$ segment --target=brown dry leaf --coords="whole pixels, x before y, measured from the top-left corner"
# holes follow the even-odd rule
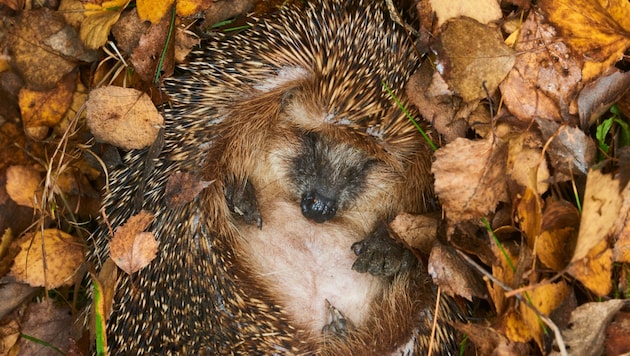
[[[122,12],[131,0],[113,0],[111,1],[106,1],[99,5],[91,3],[85,3],[86,19],[82,22],[80,30],[80,38],[87,47],[94,49],[102,47],[107,42],[111,28],[118,20]]]
[[[540,233],[542,222],[542,206],[543,204],[538,194],[528,187],[527,187],[516,207],[519,226],[525,235],[529,247],[532,248],[535,246],[536,240]]]
[[[41,231],[27,234],[20,242],[21,251],[16,257],[11,273],[18,280],[33,286],[46,286],[49,290],[62,286],[72,285],[77,271],[84,261],[83,242],[79,239],[62,231],[55,229],[45,229],[42,236]],[[45,248],[46,268],[44,272],[44,255],[41,248]]]
[[[543,17],[533,10],[521,28],[519,38],[515,49],[518,54],[514,66],[506,78],[500,85],[504,102],[513,115],[524,122],[530,122],[535,118],[560,121],[565,113],[569,113],[569,105],[573,97],[581,78],[580,68],[565,44],[557,41],[555,30],[550,26],[544,23]]]
[[[112,86],[108,86],[91,90],[87,104],[86,113],[87,123],[92,133],[99,141],[108,143],[124,149],[140,149],[151,145],[155,140],[164,121],[163,117],[159,114],[148,95],[135,89]]]
[[[75,326],[70,308],[52,304],[44,300],[42,303],[31,303],[26,311],[25,319],[22,322],[22,327],[21,332],[32,337],[50,344],[64,352],[68,352],[72,345],[71,340],[78,340],[81,335],[80,331]],[[58,355],[47,345],[22,338],[20,341],[20,355]]]
[[[146,211],[143,211],[133,216],[123,225],[117,228],[110,243],[110,256],[117,266],[127,273],[132,274],[148,265],[155,257],[157,253],[158,244],[153,233],[149,232],[143,232],[150,224],[155,216],[151,213]]]
[[[26,128],[41,127],[51,127],[57,124],[61,121],[71,104],[76,86],[76,74],[71,74],[65,76],[63,80],[59,82],[56,88],[46,91],[36,91],[25,88],[21,89],[19,95],[19,104],[22,119]]]
[[[582,57],[585,62],[582,71],[583,82],[588,82],[604,72],[623,56],[624,52],[630,45],[630,3],[626,0],[542,0],[539,5],[545,10],[549,19],[560,31],[564,40],[573,48],[577,56]]]
[[[10,350],[19,342],[21,334],[20,330],[20,326],[17,320],[6,318],[0,326],[0,351],[4,355],[10,355]]]
[[[619,311],[612,322],[606,330],[605,355],[627,355],[630,351],[630,313],[622,311]]]
[[[133,51],[130,59],[133,66],[139,76],[145,81],[150,82],[154,80],[155,74],[159,71],[162,76],[170,76],[174,70],[174,41],[169,41],[166,53],[163,53],[167,37],[170,24],[170,16],[162,17],[162,21],[151,25],[146,32],[141,35],[137,46]],[[158,68],[159,64],[162,67]]]
[[[53,88],[66,74],[71,72],[76,66],[76,61],[65,53],[49,46],[49,42],[57,43],[55,38],[65,33],[72,32],[72,28],[66,25],[63,17],[57,12],[45,8],[36,10],[24,11],[10,33],[7,42],[11,53],[14,66],[28,83],[30,88],[37,90],[43,90]],[[71,47],[69,42],[66,46]]]
[[[576,243],[580,217],[578,210],[573,204],[563,200],[555,201],[549,202],[543,214],[542,223],[542,231],[536,242],[535,249],[536,254],[542,263],[556,271],[560,271],[565,268],[572,258]]]
[[[459,138],[435,152],[435,161],[431,168],[435,178],[435,192],[443,206],[449,220],[454,221],[466,220],[481,217],[494,210],[499,201],[507,200],[507,184],[505,180],[505,163],[507,150],[503,147],[506,145],[498,139],[494,140],[490,138],[482,141],[472,141],[467,139]]]
[[[444,292],[452,296],[458,295],[472,301],[474,297],[486,298],[487,294],[477,275],[473,273],[470,267],[455,251],[452,247],[447,246],[437,243],[431,251],[428,263],[427,271],[432,278],[434,283],[440,287]]]
[[[507,171],[511,178],[521,186],[529,188],[541,195],[547,191],[550,174],[547,162],[543,157],[542,150],[542,143],[539,135],[530,131],[527,131],[515,137],[511,137],[508,144]]]
[[[429,215],[402,213],[396,216],[389,226],[398,238],[399,237],[407,245],[419,250],[423,253],[428,254],[431,252],[432,247],[436,240],[437,236],[436,237],[439,216],[433,214]]]
[[[153,24],[159,23],[161,19],[165,17],[166,14],[175,2],[175,0],[136,0],[138,16],[143,21],[149,20]]]
[[[9,196],[13,201],[19,205],[34,208],[41,202],[41,192],[39,189],[42,182],[42,176],[37,170],[29,166],[23,166],[15,165],[7,168],[7,178],[6,189]]]
[[[570,294],[571,290],[570,286],[566,282],[562,281],[555,284],[548,284],[539,286],[532,290],[528,291],[526,297],[539,312],[548,317],[556,308],[562,304],[565,299]],[[529,333],[536,342],[541,350],[545,349],[543,344],[544,336],[544,332],[542,322],[535,312],[528,306],[524,303],[520,303],[519,308],[520,312],[520,316],[527,327]],[[530,340],[511,339],[517,341],[528,341]]]
[[[406,86],[406,92],[411,102],[419,109],[422,116],[427,122],[431,123],[433,129],[443,137],[445,142],[448,143],[459,137],[464,137],[468,127],[465,119],[469,116],[470,111],[466,107],[474,107],[473,104],[462,104],[460,98],[454,96],[452,92],[439,74],[435,72],[432,66],[424,65],[410,78]]]
[[[489,27],[469,18],[459,18],[448,21],[436,41],[434,48],[437,52],[436,67],[450,87],[466,102],[471,102],[485,98],[489,95],[493,95],[498,86],[512,68],[515,61],[514,51],[504,44],[500,31]]]
[[[600,77],[588,84],[581,90],[577,100],[580,121],[581,127],[586,128],[593,124],[599,119],[601,115],[609,111],[611,106],[621,99],[626,93],[630,93],[630,72],[624,72],[616,70],[611,73]]]
[[[602,355],[605,338],[604,333],[606,328],[615,315],[623,306],[628,304],[628,301],[615,299],[604,302],[593,302],[584,304],[576,308],[571,314],[570,327],[562,331],[562,336],[572,355],[589,356],[597,356]],[[560,352],[551,352],[549,356],[559,356]]]
[[[431,6],[438,20],[438,26],[442,26],[448,19],[467,17],[484,24],[500,19],[502,16],[501,8],[496,0],[472,0],[468,1],[450,0],[429,0]]]
[[[165,188],[164,198],[170,207],[180,207],[195,199],[202,190],[209,186],[212,182],[201,181],[199,177],[186,172],[175,172],[170,175]]]
[[[560,126],[558,123],[541,119],[536,119],[545,141],[552,139],[546,151],[549,156],[549,160],[554,171],[554,179],[557,181],[563,181],[570,180],[575,175],[581,175],[586,174],[590,166],[595,162],[596,154],[596,148],[593,140],[577,127],[572,127],[565,125]]]

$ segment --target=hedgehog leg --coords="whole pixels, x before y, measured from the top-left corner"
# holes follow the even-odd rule
[[[259,209],[255,190],[252,184],[247,180],[238,183],[233,180],[228,180],[225,187],[224,192],[228,205],[231,211],[242,218],[247,224],[251,225],[256,224],[259,229],[262,229],[262,218]]]
[[[418,262],[413,252],[400,243],[390,238],[386,226],[383,224],[378,227],[370,234],[365,239],[355,243],[351,247],[357,258],[353,264],[352,269],[358,272],[364,273],[367,272],[375,276],[388,277],[392,277],[399,273],[408,271],[417,266]]]
[[[340,311],[335,307],[326,299],[326,307],[331,318],[331,322],[323,327],[322,332],[327,335],[333,335],[338,337],[343,338],[347,337],[349,332],[352,332],[355,328],[354,324]]]

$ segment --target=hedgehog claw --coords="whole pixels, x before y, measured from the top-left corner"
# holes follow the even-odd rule
[[[327,335],[333,335],[344,338],[348,335],[348,333],[355,329],[354,324],[342,313],[336,308],[326,299],[325,301],[326,305],[326,308],[330,314],[331,322],[322,328],[322,332]]]
[[[262,229],[262,217],[258,207],[255,190],[253,186],[249,181],[245,180],[243,183],[238,185],[231,182],[226,184],[225,191],[226,200],[231,211],[242,218],[247,224],[251,225],[255,224],[260,229]]]
[[[353,264],[352,269],[363,274],[367,272],[375,276],[390,277],[402,272],[408,271],[417,264],[417,259],[411,250],[389,237],[386,227],[384,225],[379,227],[366,238],[364,240],[354,243],[351,248],[357,257]]]

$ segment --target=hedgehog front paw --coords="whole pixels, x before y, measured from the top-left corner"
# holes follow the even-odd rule
[[[354,324],[342,313],[336,308],[327,300],[325,300],[327,310],[329,313],[331,320],[331,322],[323,327],[322,332],[326,335],[332,335],[343,338],[347,337],[348,333],[354,330],[355,328]]]
[[[253,186],[249,181],[246,180],[240,184],[233,182],[228,182],[225,187],[224,193],[229,207],[232,212],[242,218],[246,223],[251,225],[256,224],[259,229],[262,229],[262,217],[259,210],[255,190]]]
[[[355,243],[351,247],[357,258],[353,264],[352,269],[358,272],[364,273],[367,272],[375,276],[387,277],[391,277],[399,273],[411,270],[418,262],[416,257],[411,250],[390,238],[386,226],[380,226],[367,237],[363,240]]]

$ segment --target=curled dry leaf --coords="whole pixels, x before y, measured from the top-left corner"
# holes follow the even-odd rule
[[[476,274],[472,271],[470,266],[458,255],[452,247],[447,246],[437,243],[431,251],[428,263],[428,273],[432,278],[434,283],[439,286],[443,291],[452,296],[457,295],[472,301],[474,297],[486,298],[487,294],[483,285]]]
[[[604,334],[606,328],[616,314],[624,305],[628,305],[627,300],[616,300],[618,299],[604,302],[593,302],[584,304],[576,308],[571,314],[570,328],[562,331],[563,338],[572,355],[589,356],[597,356],[602,354],[605,339]],[[550,356],[559,356],[560,352],[551,352]]]
[[[171,208],[182,206],[196,198],[200,192],[211,184],[212,182],[201,181],[198,177],[186,172],[176,172],[170,175],[165,188],[164,199],[167,201]]]
[[[609,111],[610,107],[625,95],[630,93],[630,72],[624,72],[616,70],[611,73],[598,78],[594,81],[586,85],[580,92],[577,102],[581,127],[586,128],[593,124],[599,119],[601,115]]]
[[[110,252],[110,256],[117,266],[127,273],[132,274],[148,265],[155,257],[157,253],[158,244],[152,232],[143,232],[150,224],[155,216],[151,213],[146,211],[143,211],[133,216],[123,225],[117,228],[111,241],[109,246]]]
[[[572,204],[564,200],[557,201],[549,201],[543,214],[541,232],[537,239],[535,251],[541,262],[555,271],[560,271],[564,269],[571,260],[576,245],[580,216],[576,207]]]
[[[420,111],[423,118],[431,124],[433,129],[438,133],[443,136],[445,142],[450,142],[459,137],[464,137],[468,128],[465,119],[470,111],[465,109],[467,106],[471,106],[474,104],[462,104],[460,99],[454,96],[452,92],[439,74],[430,65],[423,65],[410,79],[407,84],[405,89],[410,100]]]
[[[577,56],[584,60],[582,71],[583,82],[587,82],[598,76],[612,66],[616,61],[620,60],[626,50],[630,45],[630,3],[626,0],[544,0],[540,2],[540,6],[548,15],[549,20],[560,30],[564,41],[570,45]]]
[[[514,66],[500,87],[504,102],[512,114],[520,120],[526,122],[530,122],[535,118],[560,121],[565,113],[569,113],[569,106],[581,78],[580,69],[569,49],[564,43],[557,41],[557,37],[554,29],[543,21],[543,17],[535,11],[532,11],[523,25],[515,49],[518,54]]]
[[[621,197],[619,193],[619,181],[610,175],[602,173],[598,170],[590,170],[587,179],[584,196],[583,208],[576,248],[569,267],[569,273],[598,295],[603,296],[609,293],[612,287],[611,279],[612,269],[612,252],[608,245],[608,240],[616,230],[616,224],[622,204]]]
[[[449,220],[456,221],[479,218],[492,211],[499,202],[507,200],[507,184],[505,180],[505,165],[506,155],[505,144],[498,140],[487,139],[482,141],[475,141],[459,138],[435,152],[435,161],[432,167],[432,172],[435,177],[435,192],[443,206]]]
[[[465,17],[473,19],[484,24],[500,19],[502,16],[501,9],[498,2],[495,0],[472,0],[468,1],[450,0],[430,0],[429,2],[433,11],[434,11],[438,21],[438,26],[441,26],[445,22],[453,18],[461,18]]]
[[[512,50],[504,44],[499,30],[489,27],[469,18],[460,18],[447,21],[434,46],[437,52],[436,67],[450,87],[466,102],[470,102],[485,98],[489,95],[493,95],[499,84],[503,80],[514,64],[515,56]]]
[[[110,86],[95,89],[90,92],[86,111],[87,123],[92,133],[99,141],[108,143],[124,149],[139,149],[151,145],[155,140],[164,121],[163,117],[157,111],[150,98],[146,94],[134,89]]]
[[[41,191],[39,191],[39,187],[42,181],[41,173],[32,167],[15,165],[7,168],[6,174],[7,176],[6,189],[9,196],[16,204],[32,208],[35,208],[40,201],[41,203]]]
[[[577,127],[572,127],[565,125],[562,126],[555,122],[541,119],[536,119],[545,141],[551,140],[546,151],[549,156],[549,160],[554,171],[554,177],[555,181],[561,181],[570,180],[575,175],[586,174],[590,166],[594,163],[596,156],[596,148],[593,140]]]
[[[39,231],[28,234],[20,240],[20,249],[10,273],[18,280],[33,286],[46,286],[49,290],[62,286],[72,285],[75,281],[74,277],[79,268],[84,261],[83,241],[57,229],[44,229],[43,234]],[[44,257],[46,261],[46,268],[44,271]]]
[[[516,207],[519,225],[526,238],[529,248],[533,248],[535,246],[536,240],[540,233],[542,222],[542,207],[543,203],[541,198],[531,189],[527,187],[521,197]]]

